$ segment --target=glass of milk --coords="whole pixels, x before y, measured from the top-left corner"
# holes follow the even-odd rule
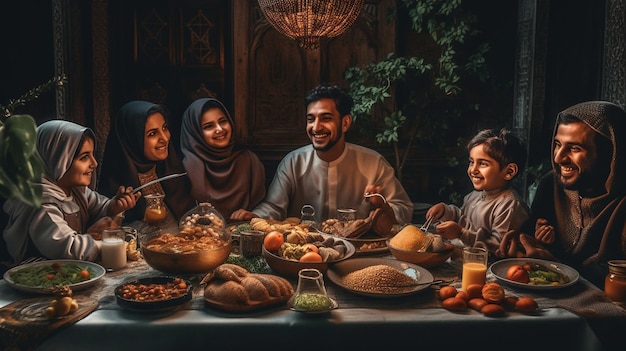
[[[105,229],[102,233],[101,262],[102,266],[110,271],[117,270],[126,266],[127,261],[126,248],[126,240],[125,242],[126,232],[122,229]]]

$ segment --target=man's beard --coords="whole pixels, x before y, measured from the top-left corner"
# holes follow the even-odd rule
[[[317,147],[315,143],[312,143],[314,149],[318,151],[327,151],[332,149],[338,142],[341,138],[342,137],[342,133],[341,129],[339,129],[336,137],[332,139],[330,139],[328,143],[324,146],[318,146]],[[312,136],[312,139],[314,139],[314,136]]]
[[[557,180],[560,186],[568,190],[576,190],[580,191],[596,190],[596,187],[603,186],[603,182],[599,182],[596,175],[586,172],[584,173],[579,173],[576,179],[572,182],[564,182],[559,172]]]

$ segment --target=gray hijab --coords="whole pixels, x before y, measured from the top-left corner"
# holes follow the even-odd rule
[[[95,142],[95,136],[92,130],[88,128],[66,120],[53,120],[42,123],[37,129],[37,140],[36,151],[43,163],[44,169],[44,176],[56,183],[70,168],[77,151],[84,137],[89,135]]]

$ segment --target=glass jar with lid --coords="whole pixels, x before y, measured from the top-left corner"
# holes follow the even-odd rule
[[[612,260],[608,261],[609,271],[605,279],[605,285],[604,290],[608,297],[613,301],[622,303],[626,302],[626,260]]]
[[[301,211],[301,223],[304,224],[315,225],[316,223],[315,214],[315,210],[313,206],[308,204],[306,204],[302,206]]]
[[[223,216],[215,208],[211,203],[205,202],[199,204],[183,215],[179,222],[179,229],[182,230],[189,229],[197,231],[208,232],[212,235],[219,236],[222,240],[230,242],[231,238],[231,232],[226,230],[226,222]]]

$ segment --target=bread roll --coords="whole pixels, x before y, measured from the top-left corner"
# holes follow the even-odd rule
[[[428,235],[421,230],[415,225],[407,225],[402,229],[393,237],[390,239],[389,243],[393,246],[397,248],[410,251],[421,252],[427,251],[432,241],[432,237]]]
[[[293,294],[294,290],[290,282],[283,278],[278,276],[267,274],[251,274],[245,269],[239,266],[230,264],[223,264],[214,270],[214,274],[208,276],[208,279],[202,281],[207,283],[204,293],[205,301],[223,309],[238,311],[246,310],[266,306],[277,303],[286,302]]]
[[[234,281],[218,281],[216,280],[207,285],[204,292],[204,297],[213,300],[220,301],[225,304],[232,304],[234,305],[247,304],[249,300],[248,295],[243,286]]]
[[[261,281],[253,276],[247,276],[241,280],[241,284],[244,288],[247,294],[249,300],[254,301],[265,301],[269,300],[270,296],[268,289],[264,285]]]

